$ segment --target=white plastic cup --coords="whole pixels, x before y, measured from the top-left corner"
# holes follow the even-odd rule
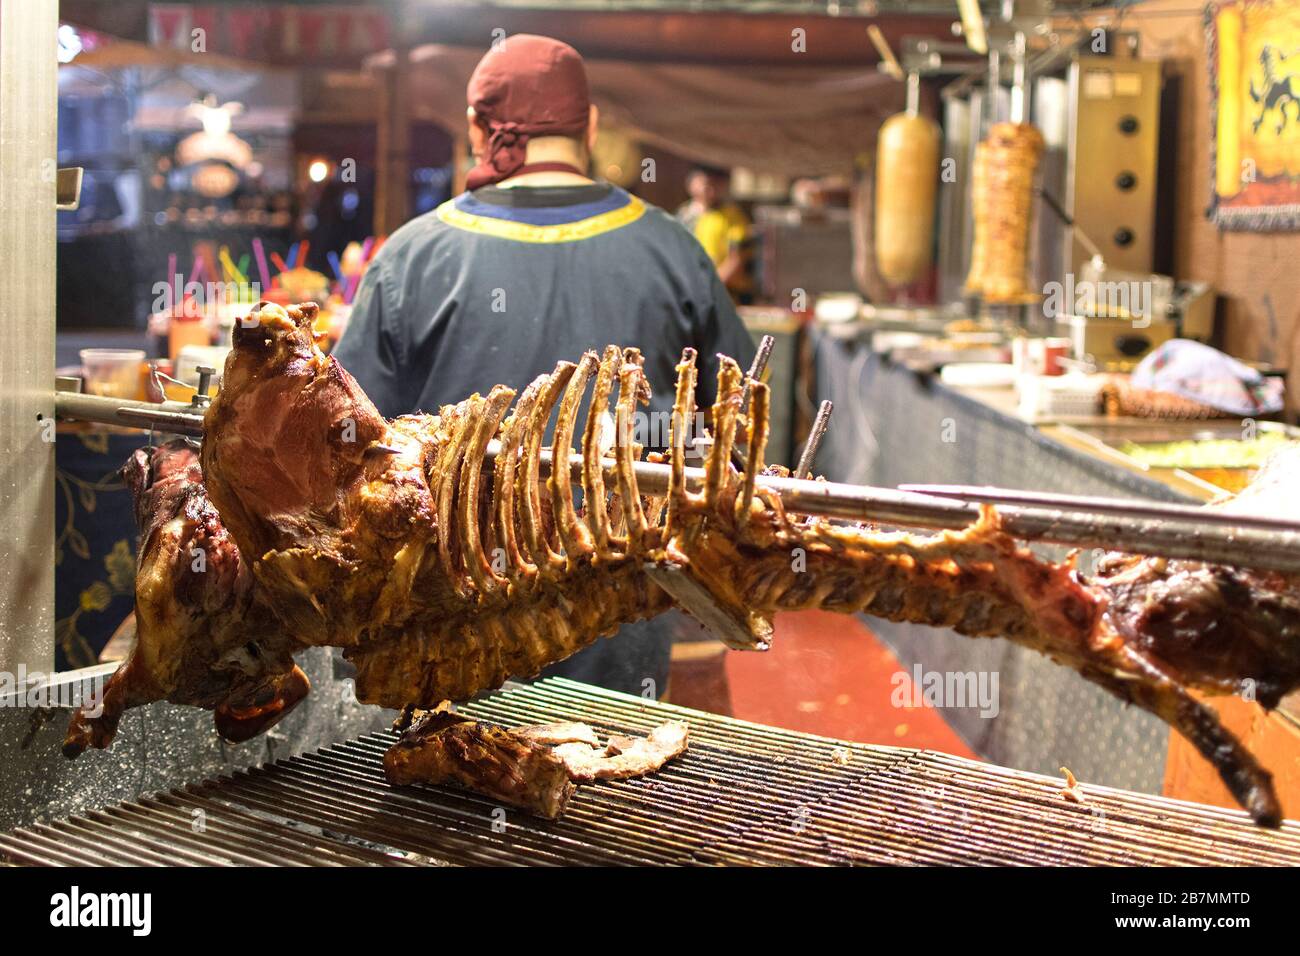
[[[83,367],[86,393],[125,399],[135,398],[140,386],[140,367],[147,355],[143,350],[128,349],[93,348],[80,350],[80,355]]]

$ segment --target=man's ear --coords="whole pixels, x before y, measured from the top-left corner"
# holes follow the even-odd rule
[[[586,144],[588,152],[591,153],[594,149],[598,133],[599,117],[599,109],[594,103],[589,106],[589,118],[586,137]]]
[[[486,146],[486,134],[482,126],[478,121],[477,114],[473,107],[468,107],[466,113],[468,132],[468,138],[471,151],[476,158],[481,158]]]

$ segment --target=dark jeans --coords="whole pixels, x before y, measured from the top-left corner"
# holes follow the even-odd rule
[[[671,646],[675,638],[684,631],[696,631],[700,626],[679,611],[672,610],[651,619],[625,625],[613,636],[600,639],[575,655],[544,670],[540,677],[558,676],[640,696],[662,697],[667,687]]]

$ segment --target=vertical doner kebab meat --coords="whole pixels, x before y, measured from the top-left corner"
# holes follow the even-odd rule
[[[996,304],[1017,304],[1035,301],[1027,285],[1028,252],[1035,171],[1044,145],[1041,133],[1032,125],[1003,122],[992,126],[986,139],[977,146],[973,164],[971,197],[974,231],[970,268],[965,287],[968,293],[981,295],[985,302]]]
[[[755,650],[766,646],[777,611],[814,608],[941,626],[972,637],[1001,636],[1034,649],[1168,722],[1190,739],[1259,822],[1276,823],[1282,815],[1268,774],[1192,692],[1233,693],[1247,680],[1266,708],[1300,685],[1300,582],[1293,576],[1158,558],[1113,555],[1087,580],[1072,565],[1042,561],[1003,532],[992,508],[968,529],[925,536],[845,525],[791,513],[755,479],[764,469],[769,397],[766,385],[750,381],[751,405],[742,412],[743,375],[733,361],[722,358],[703,486],[692,491],[685,480],[686,424],[694,418],[695,356],[689,349],[679,364],[666,496],[653,498],[638,491],[631,422],[649,394],[638,351],[611,346],[539,377],[518,396],[503,385],[430,415],[384,420],[345,369],[318,349],[311,330],[315,307],[262,305],[237,327],[220,394],[206,413],[201,472],[173,446],[135,463],[142,528],[138,645],[107,687],[102,714],[76,716],[64,750],[107,746],[122,708],[162,698],[216,709],[218,731],[238,739],[278,718],[307,691],[289,655],[307,646],[338,645],[357,668],[357,698],[395,708],[464,699],[513,677],[528,677],[632,620],[658,614],[673,603],[644,570],[648,562],[673,565],[745,629]],[[1300,461],[1276,461],[1251,488],[1223,507],[1266,515],[1296,508],[1287,483]],[[195,547],[221,562],[221,577],[194,580]],[[542,435],[557,407],[551,477],[541,474]],[[601,456],[601,422],[612,407],[616,423],[612,457]],[[580,481],[569,480],[574,441],[582,456]],[[746,467],[731,466],[733,449],[744,440]],[[580,428],[576,412],[590,389],[590,410]],[[491,465],[484,458],[494,437],[501,447]]]

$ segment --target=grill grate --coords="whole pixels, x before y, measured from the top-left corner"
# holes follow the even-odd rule
[[[53,822],[0,834],[0,857],[12,863],[50,865],[137,865],[754,864],[1237,864],[1292,865],[1300,864],[1300,824],[1290,821],[1274,832],[1256,827],[1244,813],[1084,784],[1086,802],[1077,805],[1060,797],[1061,781],[937,753],[836,741],[642,700],[561,679],[501,691],[460,708],[472,716],[509,725],[583,719],[601,732],[644,733],[670,716],[688,720],[692,741],[688,753],[649,778],[580,787],[562,820],[547,823],[513,811],[494,828],[494,804],[470,793],[429,787],[394,789],[384,782],[380,761],[395,735],[378,733],[248,771]]]

